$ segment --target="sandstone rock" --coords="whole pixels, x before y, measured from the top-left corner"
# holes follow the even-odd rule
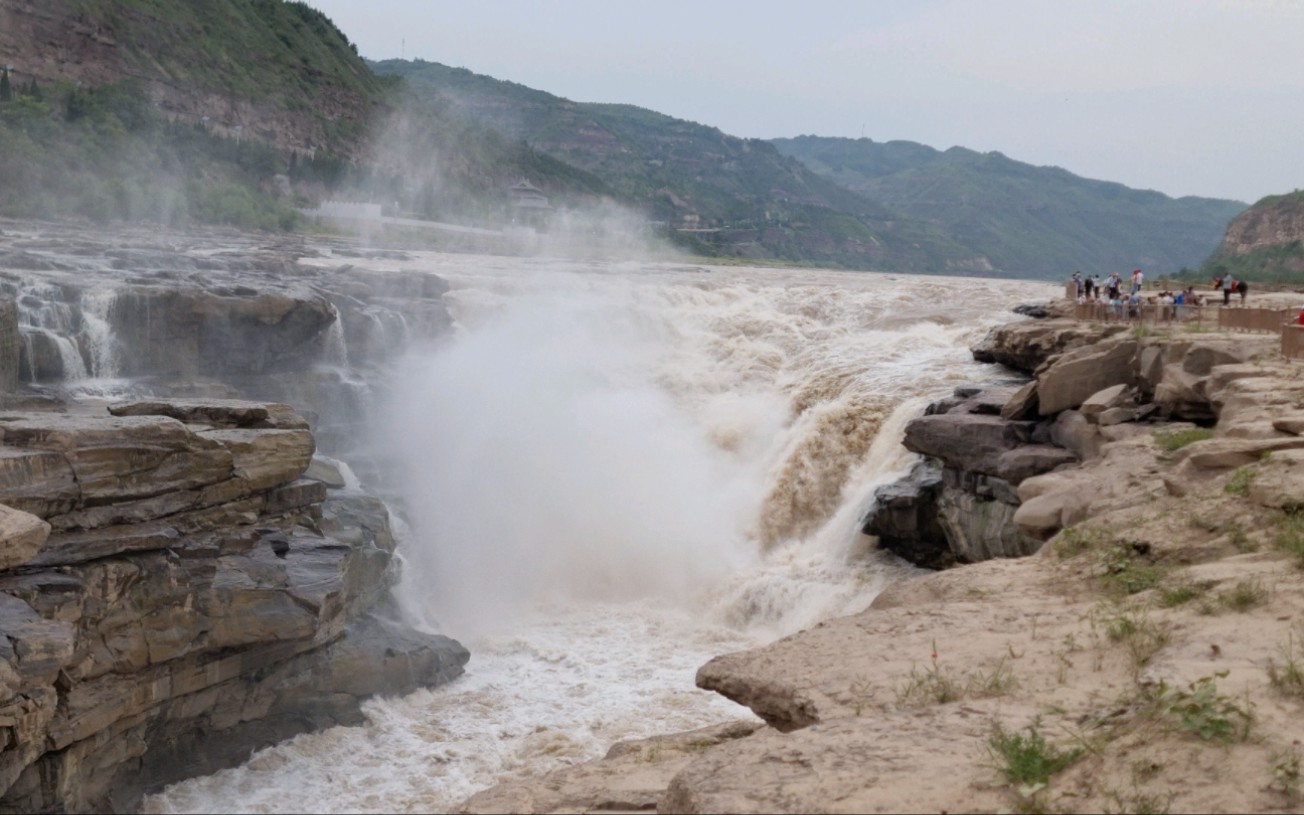
[[[322,482],[329,488],[338,489],[346,487],[347,483],[343,475],[338,462],[333,459],[318,455],[314,455],[308,466],[307,470],[303,473],[304,477]]]
[[[140,400],[117,403],[107,408],[112,416],[166,416],[188,424],[209,425],[216,428],[246,428],[294,430],[306,430],[309,424],[289,405],[274,403],[262,403],[236,399],[174,399],[164,400]]]
[[[1050,436],[1053,443],[1070,451],[1083,460],[1095,459],[1100,455],[1102,440],[1097,427],[1089,422],[1079,411],[1068,410],[1060,413],[1052,424],[1050,430]]]
[[[997,416],[949,413],[940,415],[923,417],[908,422],[903,443],[910,451],[940,458],[951,467],[999,476],[998,460],[1000,455],[1029,442],[1034,427],[1031,422],[1008,422]]]
[[[1097,418],[1097,424],[1101,426],[1109,426],[1127,422],[1135,421],[1138,417],[1138,413],[1135,408],[1121,407],[1112,407],[1101,413]]]
[[[1195,442],[1176,451],[1172,457],[1175,462],[1197,469],[1228,469],[1247,465],[1260,461],[1267,454],[1296,449],[1304,449],[1304,437],[1285,437],[1274,439],[1264,439],[1216,438]]]
[[[1035,552],[1040,546],[1040,541],[1022,534],[1014,523],[1015,507],[997,500],[983,500],[967,492],[951,489],[944,489],[938,500],[938,522],[942,527],[955,560],[964,563],[975,563],[994,558],[1021,557]]]
[[[1037,418],[1038,412],[1037,380],[1030,381],[1021,388],[1006,402],[1000,413],[1001,417],[1007,420],[1028,420]]]
[[[27,512],[0,505],[0,572],[24,564],[34,556],[48,537],[51,527],[39,518]]]
[[[1053,445],[1028,444],[1001,454],[997,459],[995,475],[1012,485],[1016,486],[1024,479],[1047,472],[1063,466],[1078,463],[1078,458],[1073,452]]]
[[[221,429],[201,432],[202,437],[217,441],[231,453],[235,477],[246,482],[250,491],[260,491],[296,480],[305,472],[315,451],[315,444],[312,434],[306,430],[275,430]]]
[[[1039,413],[1044,416],[1050,416],[1064,410],[1078,407],[1093,394],[1116,385],[1134,386],[1136,379],[1133,365],[1138,343],[1131,340],[1113,340],[1086,347],[1076,348],[1065,353],[1056,364],[1038,374]]]
[[[43,518],[70,510],[80,502],[81,492],[71,465],[62,453],[37,450],[18,450],[11,447],[0,447],[0,502]]]
[[[216,442],[203,439],[176,420],[162,417],[112,417],[105,419],[57,414],[27,413],[0,417],[6,446],[26,450],[44,450],[60,453],[67,459],[80,490],[80,503],[91,505],[127,499],[152,497],[166,492],[191,489],[231,477],[232,455]]]
[[[1046,492],[1023,503],[1013,514],[1013,521],[1022,533],[1032,539],[1040,541],[1047,540],[1060,530],[1076,523],[1086,517],[1086,509],[1090,501],[1088,497],[1073,491]]]
[[[955,561],[943,529],[938,525],[936,504],[942,482],[941,468],[937,464],[924,461],[916,465],[906,477],[876,490],[872,504],[862,524],[862,532],[879,538],[879,545],[910,562],[926,568],[945,568]]]
[[[1129,387],[1123,384],[1118,384],[1105,389],[1094,394],[1084,400],[1078,410],[1089,421],[1094,422],[1101,414],[1107,410],[1121,406],[1129,401]]]
[[[995,362],[1030,374],[1048,358],[1072,348],[1093,345],[1103,338],[1125,330],[1122,326],[1078,322],[1072,319],[1059,318],[1016,323],[996,327],[981,341],[971,349],[975,360],[982,362]]]

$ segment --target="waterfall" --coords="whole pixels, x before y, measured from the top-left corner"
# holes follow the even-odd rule
[[[113,307],[117,298],[117,292],[110,289],[98,289],[81,294],[82,339],[87,356],[90,361],[90,375],[97,378],[116,378],[120,372],[120,354],[119,345],[110,322]]]
[[[437,347],[417,348],[383,385],[387,406],[376,414],[377,444],[402,495],[410,528],[402,537],[401,609],[413,619],[462,639],[474,653],[465,677],[443,688],[368,704],[368,724],[308,735],[258,753],[243,767],[177,785],[148,803],[147,811],[451,809],[466,795],[500,781],[541,774],[602,755],[615,741],[687,729],[751,715],[717,696],[694,690],[695,669],[716,654],[756,645],[834,615],[862,611],[882,588],[913,569],[871,547],[857,526],[873,488],[907,469],[913,458],[900,445],[904,424],[930,400],[987,374],[967,351],[985,328],[1005,318],[1007,296],[988,281],[797,270],[710,269],[647,264],[615,269],[556,261],[458,257],[456,272],[442,267],[456,331]],[[1048,296],[1052,291],[1024,283],[1024,296]],[[448,264],[440,255],[415,261]]]
[[[323,357],[325,362],[340,368],[347,368],[349,364],[349,358],[343,324],[342,314],[333,303],[331,307],[334,319],[327,328],[323,343]]]

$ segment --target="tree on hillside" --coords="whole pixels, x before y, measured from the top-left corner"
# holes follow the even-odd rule
[[[8,102],[12,100],[13,96],[10,81],[8,68],[7,66],[0,70],[0,102]]]

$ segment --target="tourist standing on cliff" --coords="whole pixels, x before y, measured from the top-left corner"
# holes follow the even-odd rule
[[[1091,301],[1093,297],[1093,293],[1096,288],[1096,282],[1091,276],[1087,276],[1083,281],[1083,287],[1086,301]]]
[[[1240,297],[1241,305],[1244,307],[1248,290],[1248,285],[1246,281],[1242,279],[1237,282],[1236,289]]]
[[[1120,288],[1121,281],[1118,272],[1112,272],[1106,283],[1106,289],[1109,300],[1119,300]]]
[[[1222,280],[1220,285],[1223,293],[1223,305],[1229,305],[1231,293],[1236,286],[1236,282],[1232,274],[1228,273]]]
[[[1131,293],[1136,293],[1140,291],[1143,285],[1144,275],[1140,268],[1138,268],[1133,270],[1131,280]]]

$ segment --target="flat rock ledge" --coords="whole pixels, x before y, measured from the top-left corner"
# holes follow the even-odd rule
[[[947,460],[986,480],[992,501],[1013,500],[1018,531],[1046,544],[1027,557],[997,558],[904,580],[883,591],[865,612],[824,622],[769,645],[714,658],[699,670],[696,684],[746,706],[766,723],[751,730],[667,736],[640,744],[637,764],[625,752],[529,781],[502,785],[466,801],[465,811],[563,812],[620,809],[671,812],[1269,811],[1299,806],[1275,767],[1298,750],[1299,697],[1282,691],[1283,669],[1304,614],[1304,576],[1297,553],[1279,543],[1304,513],[1304,382],[1298,365],[1279,358],[1273,337],[1110,333],[1081,345],[1046,345],[1048,358],[1027,352],[1029,383],[999,396],[965,388],[923,418],[957,416],[917,441],[961,438],[966,447],[922,451],[930,458],[888,503],[944,487]],[[1037,785],[1009,781],[991,741],[1000,733],[1042,737],[1051,750],[1085,749],[1064,768]],[[1236,717],[1230,705],[1251,713],[1247,739],[1205,741],[1182,721],[1209,681],[1221,716]],[[1071,453],[1076,461],[1037,474],[1002,472],[1002,458],[1012,450],[1043,444]],[[1018,331],[1043,344],[1047,320],[1003,328],[1006,347],[1019,347]],[[939,527],[941,519],[903,508],[902,528]],[[1044,388],[1057,408],[1043,414],[1037,396]],[[1090,377],[1090,388],[1067,380]]]
[[[0,414],[0,664],[0,812],[135,810],[144,794],[176,781],[239,763],[260,748],[308,730],[363,721],[359,703],[369,695],[403,693],[460,676],[469,654],[453,640],[417,633],[398,623],[388,609],[389,590],[396,576],[388,509],[376,498],[353,491],[331,494],[323,481],[303,477],[316,451],[307,423],[290,406],[233,400],[173,400],[122,403],[105,412],[86,409],[20,410]]]

